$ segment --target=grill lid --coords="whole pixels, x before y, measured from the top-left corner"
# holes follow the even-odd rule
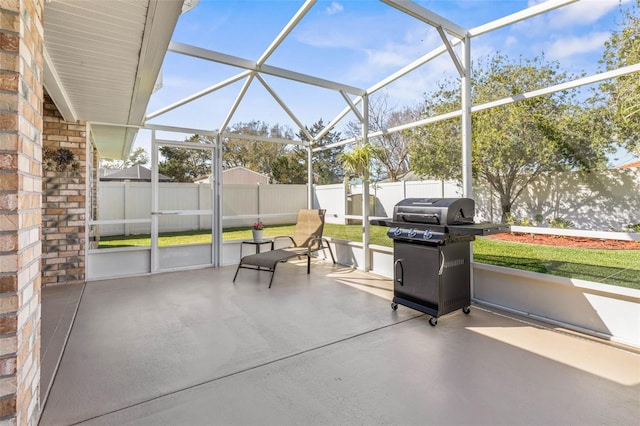
[[[474,222],[475,206],[474,200],[469,198],[408,198],[401,201],[394,206],[394,210],[393,221],[400,222],[440,225],[457,225],[470,224]]]

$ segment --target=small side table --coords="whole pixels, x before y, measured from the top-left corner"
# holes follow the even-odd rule
[[[274,239],[272,238],[262,238],[264,239],[257,240],[251,239],[242,241],[241,244],[240,258],[244,257],[243,256],[243,248],[245,244],[256,246],[255,251],[256,254],[261,252],[261,246],[266,244],[270,244],[270,250],[274,250]]]

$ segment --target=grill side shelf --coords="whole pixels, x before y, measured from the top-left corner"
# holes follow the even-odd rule
[[[370,223],[374,225],[390,227],[401,226],[410,226],[420,230],[430,229],[452,234],[482,236],[500,233],[511,232],[511,227],[507,224],[497,224],[485,223],[458,225],[436,226],[430,226],[427,224],[409,223],[397,222],[390,218],[386,218],[384,219],[376,219],[370,220]]]
[[[453,233],[451,234],[468,235],[483,236],[501,233],[510,232],[510,225],[506,224],[471,224],[465,225],[448,226],[448,232]]]
[[[391,227],[393,222],[394,221],[390,218],[385,218],[387,219],[373,219],[369,221],[371,223],[369,224],[380,226]]]

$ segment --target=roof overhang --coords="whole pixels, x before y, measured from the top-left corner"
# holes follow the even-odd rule
[[[142,126],[148,102],[153,91],[174,29],[183,7],[184,0],[142,0],[133,2],[124,0],[97,1],[93,0],[50,0],[45,3],[44,46],[44,86],[66,121],[73,122],[81,120],[98,123],[108,123],[117,125],[91,125],[92,135],[97,148],[103,158],[122,159],[128,155],[138,130],[127,125]]]

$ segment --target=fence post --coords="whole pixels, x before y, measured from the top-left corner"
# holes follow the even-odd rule
[[[260,222],[261,209],[260,200],[260,194],[261,186],[259,181],[257,184],[257,222]]]
[[[202,187],[207,185],[205,184],[201,184],[203,185],[198,185],[197,204],[197,209],[200,210],[202,209]],[[197,217],[198,219],[198,224],[197,228],[198,230],[202,230],[203,226],[202,225],[202,215],[199,214]],[[209,179],[210,181],[210,176]]]
[[[124,199],[123,204],[124,213],[123,211],[124,220],[128,220],[129,216],[128,212],[130,203],[129,201],[130,193],[130,181],[125,180],[123,188],[123,197]],[[128,223],[124,223],[124,232],[125,236],[130,236],[130,227]]]

